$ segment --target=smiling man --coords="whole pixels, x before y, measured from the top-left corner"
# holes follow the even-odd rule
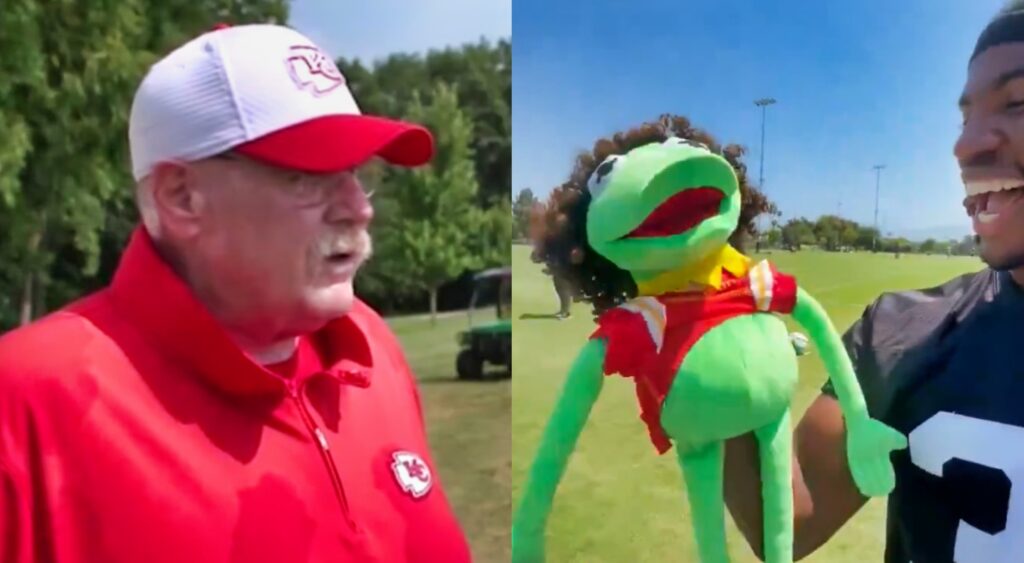
[[[381,318],[353,296],[353,277],[372,251],[368,231],[374,208],[354,172],[374,156],[404,167],[425,164],[434,152],[431,134],[419,126],[361,114],[333,60],[300,34],[283,26],[255,25],[221,28],[190,41],[153,65],[137,90],[130,116],[130,150],[143,225],[133,234],[110,287],[0,339],[0,561],[13,563],[246,562],[468,562],[468,547],[443,492],[430,455],[414,380],[397,341]]]
[[[962,98],[963,130],[953,149],[961,168],[967,195],[964,203],[978,237],[981,256],[989,268],[930,289],[883,294],[847,333],[845,339],[872,414],[909,436],[909,448],[894,454],[897,483],[889,500],[885,562],[1019,563],[1024,555],[1024,373],[1018,351],[1024,331],[1024,121],[1024,1],[1009,4],[984,30],[971,57]],[[854,485],[846,460],[844,424],[834,392],[828,384],[797,427],[795,555],[800,558],[820,547],[866,502]],[[727,453],[727,491],[731,512],[750,543],[759,553],[762,540],[756,444],[745,437],[730,444]]]

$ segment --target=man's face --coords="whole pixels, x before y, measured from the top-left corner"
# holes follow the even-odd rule
[[[353,279],[358,269],[371,253],[371,241],[367,229],[374,213],[368,196],[353,172],[324,175],[311,175],[271,167],[240,156],[228,155],[199,163],[195,177],[204,202],[193,247],[208,289],[233,318],[249,323],[260,323],[283,333],[314,330],[349,311],[353,301]]]
[[[983,260],[995,269],[1013,269],[1024,267],[1024,155],[1024,43],[1012,43],[992,47],[981,53],[971,64],[960,105],[963,115],[963,130],[953,149],[960,165],[967,194],[964,203],[980,243],[980,254]]]

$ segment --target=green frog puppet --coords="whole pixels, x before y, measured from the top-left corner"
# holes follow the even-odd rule
[[[906,446],[905,437],[868,415],[864,397],[838,334],[822,306],[790,277],[767,261],[753,262],[728,242],[739,224],[742,200],[736,169],[723,155],[704,144],[665,128],[654,140],[604,158],[575,193],[570,211],[559,218],[561,229],[576,229],[584,244],[562,253],[575,263],[595,252],[608,267],[591,269],[590,282],[603,275],[629,276],[633,291],[623,296],[581,293],[586,301],[611,303],[597,315],[597,327],[576,357],[542,438],[513,520],[513,562],[543,562],[545,528],[556,490],[606,375],[618,374],[634,381],[641,418],[659,454],[674,448],[687,490],[697,547],[702,563],[727,563],[723,469],[724,441],[753,431],[759,445],[764,521],[764,555],[766,563],[792,562],[793,524],[790,405],[798,380],[798,363],[782,315],[789,315],[806,330],[820,354],[837,393],[846,422],[848,458],[855,483],[865,496],[887,495],[895,485],[890,453]]]

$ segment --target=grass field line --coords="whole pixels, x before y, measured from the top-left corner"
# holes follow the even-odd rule
[[[848,280],[838,284],[835,284],[821,288],[817,288],[813,291],[815,296],[831,293],[838,290],[859,286],[863,286],[869,284],[873,285],[883,281],[905,277],[906,273],[887,273],[886,275],[876,276],[869,278]]]

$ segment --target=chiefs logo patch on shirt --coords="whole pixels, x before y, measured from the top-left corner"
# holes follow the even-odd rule
[[[431,470],[418,454],[406,451],[398,451],[392,454],[393,463],[391,467],[398,484],[403,491],[417,499],[424,497],[430,491],[432,484]]]

